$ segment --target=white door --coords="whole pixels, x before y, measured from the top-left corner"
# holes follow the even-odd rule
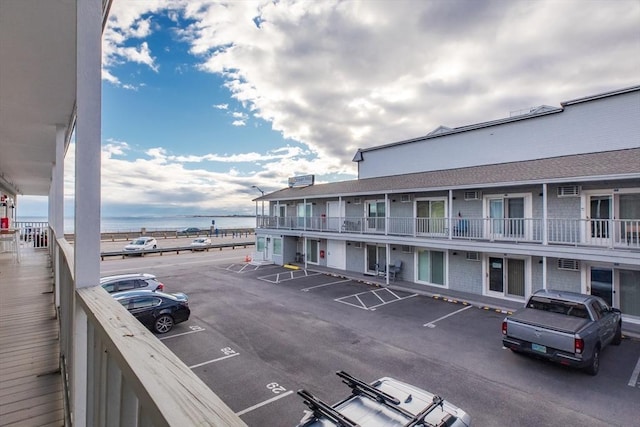
[[[326,262],[328,267],[333,268],[344,270],[346,269],[346,247],[344,241],[327,240],[327,258]]]

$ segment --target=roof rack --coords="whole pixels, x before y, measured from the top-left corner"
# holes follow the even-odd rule
[[[444,401],[442,397],[435,395],[434,394],[432,403],[420,412],[408,423],[403,427],[429,426],[433,425],[425,421],[426,416],[439,406],[442,406]],[[448,414],[442,421],[433,427],[444,427],[449,425],[448,421],[454,418]]]
[[[303,398],[305,403],[313,413],[315,417],[323,416],[335,423],[340,427],[359,427],[359,425],[340,413],[329,405],[314,396],[302,388],[296,393]]]
[[[388,407],[393,410],[402,414],[410,419],[413,419],[414,415],[410,412],[400,406],[400,400],[354,377],[343,371],[339,371],[335,373],[344,380],[342,381],[351,388],[354,395],[363,395]]]
[[[450,414],[446,414],[438,424],[431,424],[424,419],[439,406],[443,406],[444,401],[442,397],[434,395],[430,404],[416,415],[401,407],[399,399],[374,387],[358,379],[343,371],[337,371],[336,373],[343,381],[347,385],[352,389],[352,396],[363,396],[373,400],[405,416],[410,421],[402,427],[448,427],[457,419]],[[316,418],[323,416],[340,427],[359,427],[359,425],[341,413],[336,409],[317,398],[304,389],[300,389],[297,393],[304,399],[304,403],[310,408]]]

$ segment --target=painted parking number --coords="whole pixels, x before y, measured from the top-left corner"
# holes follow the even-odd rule
[[[237,353],[236,351],[229,347],[226,347],[221,349],[221,352],[227,356],[232,355]]]
[[[205,329],[199,326],[189,326],[189,328],[193,331],[201,331]]]
[[[286,391],[286,388],[283,387],[278,384],[278,383],[273,382],[266,385],[267,389],[271,390],[274,394],[279,394]]]

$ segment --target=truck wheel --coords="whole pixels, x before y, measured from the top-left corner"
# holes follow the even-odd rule
[[[613,345],[620,345],[622,341],[622,338],[621,325],[619,322],[612,342]]]
[[[586,369],[587,373],[593,376],[597,375],[598,371],[599,371],[600,359],[600,349],[599,345],[594,348],[594,350],[593,355],[589,365]]]

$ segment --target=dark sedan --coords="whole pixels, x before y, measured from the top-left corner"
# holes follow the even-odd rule
[[[119,302],[144,325],[151,330],[159,334],[169,332],[175,324],[188,320],[190,315],[190,309],[188,303],[188,298],[186,294],[180,293],[169,294],[161,292],[146,290],[137,290],[112,293],[112,296]]]

